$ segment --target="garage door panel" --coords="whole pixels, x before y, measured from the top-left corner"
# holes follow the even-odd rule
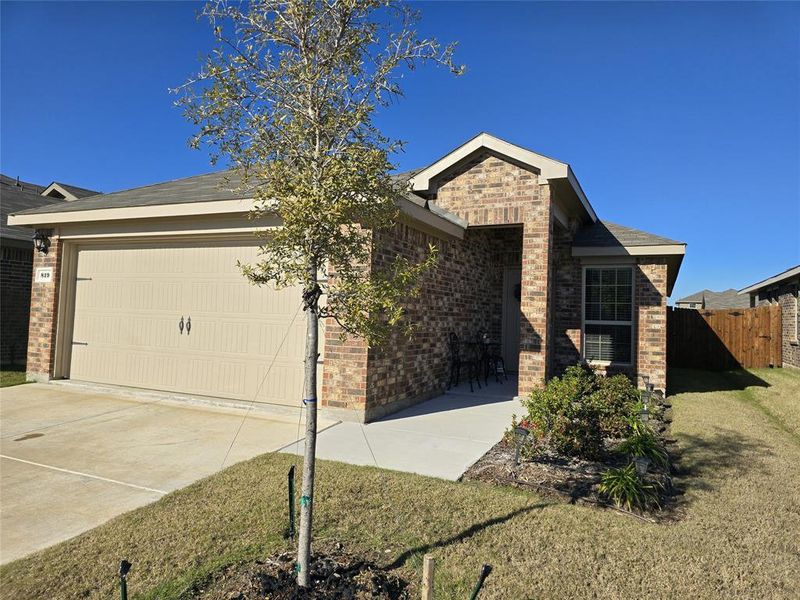
[[[93,247],[79,249],[70,376],[75,379],[195,394],[295,405],[302,394],[302,381],[305,321],[299,308],[302,296],[297,288],[279,290],[251,285],[242,275],[236,261],[253,262],[258,251],[255,246],[215,244],[165,247],[145,246],[125,248]],[[191,332],[178,330],[179,319],[191,317]]]

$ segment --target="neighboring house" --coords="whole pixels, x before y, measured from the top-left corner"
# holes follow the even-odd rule
[[[0,249],[2,253],[0,260],[0,342],[0,361],[4,364],[26,364],[33,256],[33,245],[29,228],[8,225],[7,220],[10,213],[77,199],[96,192],[54,182],[47,187],[22,181],[0,174]]]
[[[784,366],[800,367],[800,311],[798,307],[800,288],[800,264],[771,277],[742,289],[738,293],[747,296],[750,306],[759,306],[771,304],[778,304],[781,308],[782,334],[782,361]]]
[[[718,309],[725,309],[746,308],[750,307],[749,299],[739,294],[737,290],[732,288],[721,292],[715,292],[707,289],[685,297],[675,301],[676,308],[705,309],[711,310]]]
[[[408,303],[406,318],[416,325],[414,337],[405,340],[399,333],[384,347],[369,348],[360,338],[340,339],[340,328],[331,320],[325,323],[320,363],[322,407],[347,419],[370,420],[443,392],[449,371],[448,335],[451,331],[470,341],[482,329],[500,343],[508,370],[519,372],[519,394],[526,394],[545,379],[584,358],[605,371],[622,372],[662,390],[666,387],[666,298],[672,291],[685,250],[684,243],[599,220],[569,165],[482,133],[424,169],[411,172],[408,195],[398,199],[400,218],[394,230],[377,235],[371,268],[379,268],[399,254],[415,261],[425,257],[430,242],[440,246],[438,267],[424,278],[420,297]],[[253,199],[218,172],[18,213],[12,223],[35,227],[51,235],[50,253],[36,256],[36,268],[53,268],[53,282],[35,284],[37,320],[29,346],[28,369],[30,379],[69,378],[185,393],[298,406],[302,390],[304,327],[299,290],[251,287],[237,268],[236,261],[257,260],[255,227],[279,226],[278,217],[255,223],[247,218]]]

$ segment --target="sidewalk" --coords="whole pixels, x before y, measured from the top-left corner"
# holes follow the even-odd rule
[[[321,432],[318,437],[317,457],[359,465],[367,465],[455,480],[487,451],[500,440],[504,431],[510,426],[512,414],[520,414],[523,408],[513,399],[517,393],[516,379],[510,378],[501,384],[491,381],[480,390],[471,393],[468,385],[462,385],[440,396],[369,424],[342,422]],[[301,441],[282,448],[281,452],[302,454],[304,445]]]

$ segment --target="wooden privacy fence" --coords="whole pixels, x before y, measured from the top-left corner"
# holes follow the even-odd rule
[[[782,367],[781,353],[782,335],[780,305],[769,305],[747,309],[696,310],[670,307],[668,311],[667,328],[668,366],[713,370],[727,370],[741,368]]]

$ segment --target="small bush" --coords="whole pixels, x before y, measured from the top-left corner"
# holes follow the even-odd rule
[[[644,480],[638,475],[634,464],[629,464],[625,467],[609,469],[603,473],[599,491],[603,495],[612,501],[617,506],[628,510],[637,509],[644,510],[654,507],[659,507],[658,494],[660,484]]]
[[[596,385],[594,373],[587,369],[578,366],[568,368],[562,377],[549,380],[544,388],[533,391],[530,398],[524,403],[529,413],[527,419],[531,424],[531,432],[538,442],[545,443],[560,453],[591,458],[595,458],[602,452],[603,442],[599,421],[599,414],[589,397]]]
[[[653,463],[664,469],[668,466],[668,454],[652,430],[645,425],[641,424],[635,419],[638,424],[633,427],[637,430],[619,445],[619,451],[627,454],[633,457],[646,457]]]
[[[576,365],[567,368],[562,376],[550,379],[544,388],[535,390],[525,403],[528,413],[526,420],[537,443],[550,446],[559,453],[593,459],[602,454],[604,437],[618,438],[628,435],[631,430],[630,420],[639,399],[639,393],[627,377],[620,375],[609,377],[599,376],[586,366]]]
[[[616,438],[626,437],[630,432],[630,416],[635,414],[636,408],[640,401],[640,394],[626,375],[619,374],[608,377],[595,376],[596,385],[590,397],[598,413],[603,437]]]

